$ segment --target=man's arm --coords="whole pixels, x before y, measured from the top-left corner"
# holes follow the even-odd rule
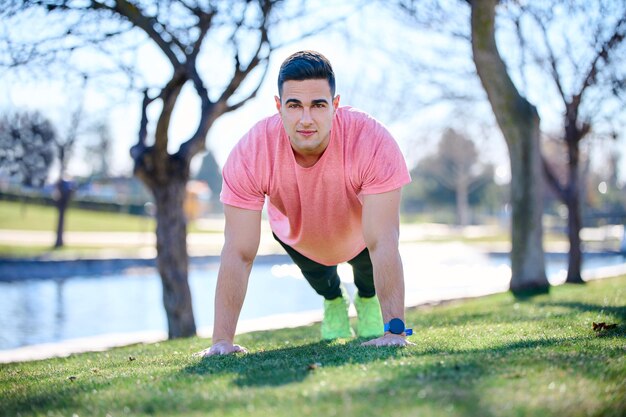
[[[238,319],[245,298],[250,271],[258,249],[260,238],[261,211],[247,210],[225,205],[225,243],[222,250],[215,297],[215,309],[212,347],[198,354],[205,356],[238,352],[245,352],[245,348],[233,344]]]
[[[362,219],[364,238],[368,248],[372,262],[375,288],[381,305],[383,319],[386,324],[393,318],[401,318],[404,322],[404,280],[403,269],[398,247],[399,243],[399,210],[401,194],[401,190],[397,189],[389,192],[364,196]],[[381,337],[364,343],[364,345],[382,346],[387,345],[406,345],[410,344],[403,335],[396,335],[387,333]]]

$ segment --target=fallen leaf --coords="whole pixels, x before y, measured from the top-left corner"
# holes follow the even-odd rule
[[[597,323],[593,322],[592,324],[593,330],[599,333],[600,332],[604,330],[609,330],[617,328],[618,324],[616,323],[607,324],[606,322],[601,322]]]

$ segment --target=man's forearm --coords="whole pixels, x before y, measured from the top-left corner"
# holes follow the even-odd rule
[[[246,261],[236,256],[223,254],[218,276],[215,299],[215,307],[213,337],[212,339],[213,345],[219,341],[225,341],[232,343],[233,341],[239,316],[245,297],[250,272],[252,265],[252,261]]]
[[[389,242],[379,242],[375,247],[370,249],[370,255],[373,267],[375,288],[380,302],[384,322],[386,323],[393,318],[399,318],[404,320],[404,300],[405,294],[403,269],[401,259],[396,242],[391,241]]]

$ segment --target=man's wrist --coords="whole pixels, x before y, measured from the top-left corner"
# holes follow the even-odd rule
[[[222,344],[233,344],[234,340],[230,340],[225,338],[214,338],[212,339],[212,343],[213,345]]]
[[[384,323],[384,331],[392,334],[399,335],[409,336],[413,333],[412,329],[406,327],[405,323],[404,323],[403,319],[399,318],[400,317],[396,317]]]
[[[395,336],[399,337],[406,338],[406,333],[404,332],[400,334],[396,334],[389,331],[385,331],[384,336]]]

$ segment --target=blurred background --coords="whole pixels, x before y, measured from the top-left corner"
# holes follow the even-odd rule
[[[158,282],[165,274],[155,270],[158,212],[156,176],[145,169],[145,152],[161,147],[169,159],[185,156],[188,143],[200,148],[190,153],[181,192],[192,286],[199,326],[211,325],[211,282],[201,277],[212,276],[222,243],[221,168],[234,145],[257,120],[275,113],[276,80],[280,63],[296,50],[313,49],[325,54],[334,66],[341,103],[364,110],[386,125],[399,143],[414,181],[404,188],[402,207],[402,244],[407,258],[437,259],[437,265],[407,268],[415,275],[458,277],[459,273],[436,269],[453,266],[456,253],[467,253],[460,265],[486,265],[461,284],[453,281],[450,288],[478,286],[476,277],[497,276],[489,291],[505,291],[511,274],[506,255],[511,248],[510,162],[508,148],[476,71],[472,48],[471,5],[462,0],[320,1],[92,1],[3,1],[0,23],[0,268],[4,319],[1,349],[92,334],[167,328]],[[624,264],[626,208],[625,16],[626,1],[534,1],[506,0],[496,6],[496,41],[507,72],[519,94],[535,107],[540,118],[541,154],[545,167],[544,185],[535,190],[543,200],[544,247],[558,262],[547,266],[552,283],[562,282],[567,268],[569,196],[576,195],[581,218],[582,251],[589,260],[583,269]],[[92,311],[93,301],[78,309],[73,329],[95,328],[93,321],[102,309],[121,311],[119,326],[84,332],[61,328],[70,320],[66,312],[89,292],[102,296],[115,280],[131,283],[130,275],[138,286],[116,291],[144,299],[153,307],[138,308],[130,298]],[[286,276],[302,281],[287,260],[271,258],[257,272],[267,278],[268,292]],[[308,311],[318,308],[313,299],[302,301],[294,295],[292,304],[244,317],[289,313],[295,304]],[[434,288],[426,280],[414,293],[431,291],[432,299],[466,295]],[[270,236],[262,241],[261,256],[281,256]],[[87,286],[61,284],[73,277],[93,283]],[[165,105],[168,91],[177,94],[170,113]],[[7,325],[16,314],[25,319],[18,327]],[[51,331],[50,321],[61,329],[48,338],[39,335]],[[301,283],[294,286],[293,294],[307,293]],[[179,86],[176,77],[180,71],[189,71]],[[130,319],[140,309],[147,320]],[[84,267],[85,260],[101,260],[93,267]],[[126,264],[102,264],[118,260],[137,260]],[[93,277],[113,278],[107,286]],[[245,302],[253,312],[255,300]]]

